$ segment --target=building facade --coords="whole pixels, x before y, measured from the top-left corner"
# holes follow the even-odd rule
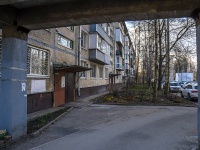
[[[111,81],[113,82],[113,76],[114,78],[114,84],[121,86],[125,77],[133,77],[134,63],[134,50],[125,23],[108,23],[76,26],[39,30],[31,31],[28,37],[27,60],[27,103],[28,113],[30,113],[52,107],[60,106],[68,102],[74,101],[84,97],[108,91],[110,88]],[[1,53],[2,39],[0,35],[0,71],[1,69]]]

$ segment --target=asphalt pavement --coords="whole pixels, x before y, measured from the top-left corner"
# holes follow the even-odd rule
[[[49,127],[50,128],[37,137],[29,139],[20,143],[13,145],[10,149],[17,150],[67,150],[132,150],[190,150],[193,148],[197,147],[197,107],[188,107],[142,106],[123,106],[101,105],[88,104],[77,107],[67,114],[60,120],[53,125]]]

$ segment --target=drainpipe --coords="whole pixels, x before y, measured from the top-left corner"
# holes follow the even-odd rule
[[[114,41],[113,39],[114,46],[113,44],[114,55],[113,53],[114,57],[114,74],[116,74],[116,30],[115,32],[116,29],[114,25],[114,31],[113,29],[114,32],[113,37]]]
[[[79,39],[78,37],[79,41],[78,44],[79,42],[78,46],[79,44],[78,49],[78,66],[82,65],[81,64],[81,26],[79,26]],[[81,96],[80,91],[80,77],[81,73],[78,73],[78,88],[77,86],[78,91],[77,92],[79,93],[77,93],[79,97]]]

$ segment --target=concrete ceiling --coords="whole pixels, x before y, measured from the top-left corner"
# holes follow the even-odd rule
[[[97,23],[107,22],[137,20],[143,20],[159,18],[169,18],[190,17],[194,10],[199,10],[200,6],[200,0],[0,0],[0,26],[9,25],[15,25],[23,27],[31,30],[35,29],[50,28],[66,26],[75,25],[79,25]]]

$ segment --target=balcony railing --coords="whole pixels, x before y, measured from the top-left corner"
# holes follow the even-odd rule
[[[109,65],[110,63],[110,56],[107,55],[101,51],[97,49],[90,49],[89,52],[89,60],[94,62],[97,63],[104,65]]]
[[[116,29],[116,42],[122,45],[123,45],[123,36],[120,29]]]
[[[117,65],[116,63],[116,70],[123,71],[124,70],[124,66],[122,64],[118,63]]]
[[[101,38],[102,36],[104,40],[110,44],[112,44],[112,42],[109,35],[107,35],[109,34],[105,32],[102,27],[98,24],[93,24],[91,25],[90,26],[90,32],[93,33],[97,32],[100,36],[101,34]]]
[[[123,57],[122,56],[122,51],[120,50],[116,50],[116,55]]]

